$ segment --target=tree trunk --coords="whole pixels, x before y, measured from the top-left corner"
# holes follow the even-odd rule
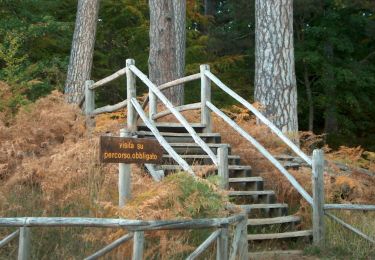
[[[84,95],[84,82],[90,79],[94,49],[96,29],[99,7],[99,0],[79,0],[78,2],[76,20],[70,56],[69,64],[65,86],[65,98],[68,103],[72,103],[79,104]]]
[[[297,93],[294,58],[293,27],[293,0],[256,0],[256,26],[255,39],[256,43],[255,54],[255,100],[261,104],[264,108],[263,113],[278,127],[284,132],[288,132],[294,135],[295,139],[298,131],[297,102]]]
[[[217,0],[204,0],[204,13],[206,16],[209,15],[213,16],[216,12],[216,10]]]
[[[304,64],[304,81],[306,90],[308,105],[309,109],[308,120],[308,131],[313,132],[313,130],[314,124],[313,126],[314,118],[314,106],[311,87],[311,82],[309,78],[307,66],[308,65]]]
[[[186,6],[185,1],[171,0],[149,0],[150,14],[150,42],[149,65],[149,76],[151,81],[158,85],[174,80],[184,75],[185,51],[185,28]],[[177,86],[168,89],[163,92],[170,101],[175,105],[183,105],[183,86]]]
[[[325,124],[324,129],[325,133],[332,134],[337,133],[338,129],[337,113],[336,98],[336,88],[335,77],[334,72],[331,65],[333,61],[334,52],[332,44],[326,41],[324,48],[324,52],[328,61],[327,65],[324,69],[324,73],[323,77],[325,85],[325,94],[327,99],[325,107]]]

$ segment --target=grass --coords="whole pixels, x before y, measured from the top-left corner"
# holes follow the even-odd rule
[[[343,226],[327,217],[325,219],[326,230],[325,245],[323,248],[318,248],[313,246],[306,248],[305,253],[308,255],[314,255],[324,259],[375,259],[375,245],[343,227]],[[375,238],[375,212],[355,211],[332,211],[333,214],[361,231],[371,237]]]

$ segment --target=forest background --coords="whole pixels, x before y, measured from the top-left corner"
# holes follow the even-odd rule
[[[298,104],[299,128],[303,131],[312,130],[316,133],[327,133],[327,143],[334,148],[340,145],[353,146],[361,145],[367,150],[375,150],[375,52],[375,2],[370,0],[294,0],[294,24],[296,68],[298,91]],[[0,0],[0,80],[6,82],[9,87],[0,89],[0,106],[1,118],[6,124],[10,124],[14,115],[20,107],[28,104],[56,89],[63,90],[69,58],[77,5],[77,0],[52,1],[48,0]],[[212,71],[244,98],[253,101],[255,12],[253,1],[243,0],[211,1],[187,0],[187,29],[186,74],[197,73],[200,64],[210,63]],[[125,58],[133,58],[140,69],[146,72],[149,52],[149,9],[147,0],[101,0],[93,65],[92,80],[98,80],[125,66]],[[106,88],[97,92],[97,105],[103,105],[118,102],[126,98],[125,83],[122,79],[112,83]],[[199,101],[199,83],[189,83],[186,88],[185,103]],[[223,92],[213,90],[213,100],[223,108],[232,105],[232,100],[225,97]],[[138,95],[147,90],[139,85]],[[330,117],[330,126],[326,125],[328,113]],[[211,3],[208,9],[207,2]]]

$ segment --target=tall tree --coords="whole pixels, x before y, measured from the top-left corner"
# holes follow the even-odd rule
[[[79,0],[78,2],[76,20],[72,44],[65,88],[66,101],[69,103],[79,104],[82,98],[84,91],[84,81],[90,79],[94,49],[96,31],[99,8],[99,0]]]
[[[297,92],[294,59],[293,26],[293,0],[256,0],[255,13],[256,11],[255,54],[255,99],[263,106],[265,115],[278,127],[284,132],[298,132],[297,103]]]
[[[152,82],[159,85],[178,78],[184,75],[186,31],[185,27],[186,11],[186,2],[178,0],[149,0],[150,14],[150,42],[149,65],[149,76]],[[164,91],[164,93],[174,105],[179,105],[183,104],[184,96],[183,86],[177,86]]]

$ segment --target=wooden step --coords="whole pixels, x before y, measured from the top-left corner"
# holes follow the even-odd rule
[[[244,183],[249,182],[258,182],[263,181],[263,178],[261,177],[239,177],[237,178],[229,178],[229,183],[237,183],[246,182]]]
[[[252,219],[248,219],[248,225],[251,226],[268,225],[279,224],[295,222],[300,222],[301,218],[298,216],[291,215],[289,216],[278,217],[270,218],[266,218]]]
[[[281,208],[286,209],[288,208],[288,205],[287,204],[279,203],[273,203],[267,204],[268,203],[264,204],[252,204],[236,205],[238,206],[247,212],[249,212],[254,209],[277,209]]]
[[[194,143],[170,143],[170,144],[177,153],[181,155],[186,154],[200,154],[205,155],[206,153],[198,144]],[[208,147],[212,150],[214,154],[217,154],[217,149],[223,144],[207,143]],[[228,154],[231,154],[231,148],[232,147],[228,146]]]
[[[303,256],[303,251],[301,250],[275,250],[273,251],[269,251],[249,252],[248,255],[248,259],[252,260],[256,260],[275,259],[281,259],[279,258],[285,259],[289,259],[289,257]],[[298,258],[294,258],[292,259],[296,259]]]
[[[230,176],[234,175],[238,175],[242,174],[246,176],[249,176],[251,173],[250,169],[252,168],[248,166],[240,166],[234,165],[230,165],[228,166],[229,174]],[[164,170],[166,174],[172,173],[177,171],[181,171],[182,170],[181,166],[177,165],[160,165],[159,168]],[[212,167],[212,170],[210,172],[216,173],[217,175],[217,171],[216,167],[213,167],[215,165],[193,165],[193,170],[196,169],[203,168]]]
[[[237,204],[255,204],[272,203],[276,200],[274,191],[268,190],[248,190],[244,191],[229,191],[228,194],[232,201]]]
[[[189,154],[187,155],[180,155],[185,161],[191,165],[197,164],[208,165],[212,165],[213,163],[210,157],[207,155],[194,154],[190,155]],[[240,156],[236,155],[228,155],[228,164],[236,164],[240,163]],[[166,161],[172,164],[177,164],[172,157],[168,154],[164,154],[163,157],[163,161]]]
[[[274,195],[275,193],[274,191],[270,190],[267,190],[263,191],[229,191],[228,194],[230,196],[245,196],[262,195]]]
[[[191,135],[188,133],[184,133],[164,132],[159,133],[170,143],[191,143],[195,142]],[[221,143],[221,135],[218,133],[198,133],[198,135],[204,142],[209,143]],[[139,139],[140,138],[148,138],[155,139],[154,134],[150,131],[137,131],[136,133]]]
[[[304,230],[300,231],[286,232],[281,233],[277,233],[261,234],[252,234],[247,236],[248,240],[252,241],[259,240],[281,239],[288,238],[304,237],[308,237],[312,236],[312,230]]]
[[[164,132],[183,133],[188,133],[185,127],[183,126],[179,123],[159,122],[158,121],[155,125],[159,131],[160,132]],[[190,126],[198,133],[202,133],[205,128],[205,125],[198,123],[190,123]],[[139,124],[138,126],[138,130],[141,131],[150,131],[150,129],[144,124]]]

